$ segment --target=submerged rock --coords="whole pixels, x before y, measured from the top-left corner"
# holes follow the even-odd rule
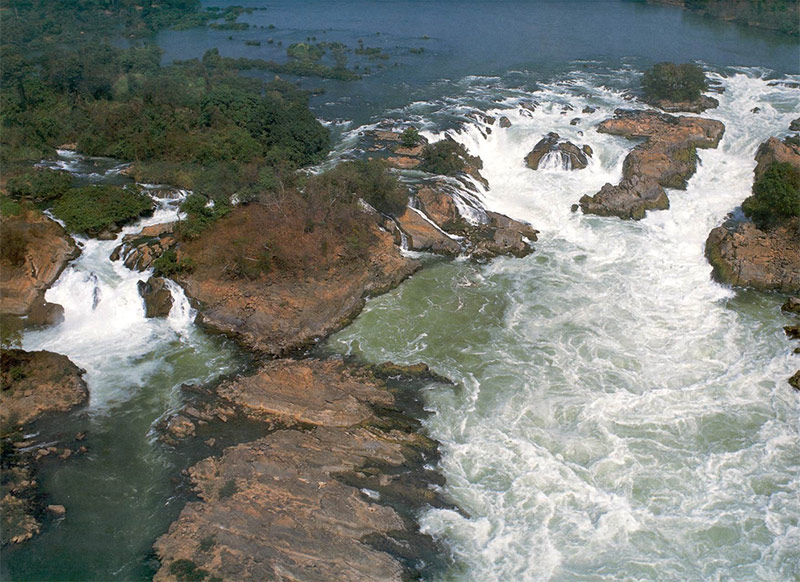
[[[414,524],[414,516],[425,506],[446,507],[450,505],[431,487],[443,485],[443,477],[428,467],[438,459],[437,443],[419,434],[420,423],[397,408],[398,403],[385,384],[366,369],[348,366],[340,361],[306,361],[276,360],[264,365],[253,375],[224,383],[218,389],[221,407],[237,409],[252,419],[297,429],[281,429],[255,441],[226,448],[220,457],[209,457],[188,470],[199,501],[189,503],[154,547],[162,563],[154,581],[180,580],[180,572],[189,566],[210,579],[336,581],[413,579],[430,568],[440,548]]]
[[[138,281],[137,286],[140,295],[144,300],[146,318],[163,317],[168,317],[173,304],[172,294],[167,287],[164,279],[157,277],[151,277],[146,281]]]
[[[525,158],[526,165],[530,168],[535,170],[539,168],[542,160],[545,156],[551,153],[555,153],[560,156],[561,163],[563,168],[577,170],[586,168],[588,164],[587,154],[585,150],[568,141],[560,141],[560,137],[558,133],[551,132],[536,144],[533,149]]]
[[[796,390],[800,390],[800,370],[798,370],[793,376],[788,379],[788,383]]]
[[[724,132],[724,126],[720,121],[691,117],[676,117],[651,111],[616,110],[614,118],[602,122],[598,128],[598,132],[623,136],[629,139],[646,138],[645,142],[636,146],[624,160],[622,181],[617,185],[605,184],[595,196],[584,195],[580,200],[580,206],[584,213],[605,216],[616,216],[626,219],[643,219],[647,210],[669,208],[669,201],[664,188],[685,189],[688,180],[696,170],[696,148],[716,148]]]

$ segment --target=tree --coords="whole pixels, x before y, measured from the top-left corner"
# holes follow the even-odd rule
[[[664,99],[677,102],[694,101],[700,98],[701,94],[707,87],[704,71],[696,65],[686,63],[678,65],[670,62],[663,62],[657,64],[644,73],[641,84],[646,100],[659,100]]]

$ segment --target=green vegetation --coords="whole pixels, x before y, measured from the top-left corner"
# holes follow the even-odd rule
[[[0,216],[4,217],[17,216],[22,213],[22,208],[20,204],[8,196],[4,195],[0,195]]]
[[[219,493],[219,498],[225,498],[230,497],[236,493],[237,489],[236,483],[234,479],[230,479],[220,488]]]
[[[657,64],[644,73],[641,84],[646,100],[659,100],[664,99],[677,102],[694,101],[700,98],[701,94],[706,88],[706,80],[702,69],[696,65],[688,63],[678,65],[668,62],[663,62]]]
[[[193,561],[186,559],[180,559],[175,561],[170,565],[169,572],[172,575],[180,582],[199,582],[205,580],[209,573],[205,570],[197,567],[197,566]]]
[[[735,2],[728,0],[685,0],[685,5],[687,9],[709,16],[729,20],[748,25],[775,30],[789,34],[797,35],[800,30],[800,2],[796,0],[739,0]]]
[[[83,233],[94,236],[106,230],[120,226],[140,216],[152,212],[153,202],[149,196],[133,188],[123,188],[107,185],[69,189],[53,206],[53,213],[66,224],[67,229],[72,232]]]
[[[179,261],[175,249],[168,249],[158,258],[153,263],[154,271],[154,275],[158,277],[171,277],[182,274],[191,273],[196,267],[195,261],[189,257],[182,257]]]
[[[464,146],[450,139],[445,139],[438,142],[426,146],[423,150],[422,155],[423,161],[419,169],[430,173],[451,176],[457,175],[458,173],[466,171],[468,165],[480,167],[480,161],[477,157],[470,156]]]
[[[745,215],[752,219],[759,228],[769,228],[788,218],[800,216],[800,170],[786,162],[772,162],[753,186],[753,195],[747,198],[741,205]]]
[[[393,215],[401,214],[407,205],[409,196],[408,191],[387,169],[381,160],[358,160],[340,164],[331,170],[310,179],[305,189],[321,193],[334,202],[354,203],[359,197],[382,213]]]
[[[12,177],[7,182],[7,190],[9,195],[15,198],[26,198],[37,204],[46,203],[57,199],[68,191],[72,183],[72,176],[67,172],[37,168],[20,175]]]
[[[416,146],[420,142],[421,138],[420,134],[416,128],[412,126],[403,131],[400,136],[401,144],[405,147],[411,148]]]

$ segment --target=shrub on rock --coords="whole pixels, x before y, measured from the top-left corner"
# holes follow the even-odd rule
[[[800,171],[788,162],[772,162],[754,184],[753,189],[753,195],[747,198],[741,205],[745,215],[752,219],[759,228],[768,227],[788,218],[800,216]]]
[[[677,102],[690,102],[699,99],[702,93],[706,88],[706,80],[703,70],[697,65],[686,63],[678,65],[670,62],[663,62],[655,65],[644,73],[641,84],[646,100],[667,100]]]

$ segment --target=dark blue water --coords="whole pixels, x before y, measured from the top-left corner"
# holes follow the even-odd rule
[[[632,68],[640,71],[658,61],[698,61],[712,67],[763,67],[777,74],[800,74],[800,50],[795,38],[701,17],[672,6],[656,6],[634,1],[540,0],[477,0],[403,1],[312,0],[273,2],[243,1],[206,3],[210,5],[236,4],[267,8],[242,15],[239,20],[252,25],[246,32],[203,29],[164,32],[157,41],[165,50],[165,60],[200,57],[204,51],[217,46],[223,56],[286,60],[286,46],[315,37],[317,41],[341,42],[356,48],[360,38],[367,47],[380,47],[391,56],[389,60],[370,61],[350,54],[350,66],[370,67],[370,74],[360,81],[346,82],[309,79],[301,81],[303,88],[324,88],[327,93],[313,99],[313,107],[326,119],[345,118],[359,124],[390,109],[416,101],[438,99],[458,91],[458,83],[468,76],[502,77],[497,83],[533,89],[537,81],[547,81],[574,67]],[[246,40],[262,42],[261,46],[244,45]],[[422,55],[409,52],[424,47]]]

